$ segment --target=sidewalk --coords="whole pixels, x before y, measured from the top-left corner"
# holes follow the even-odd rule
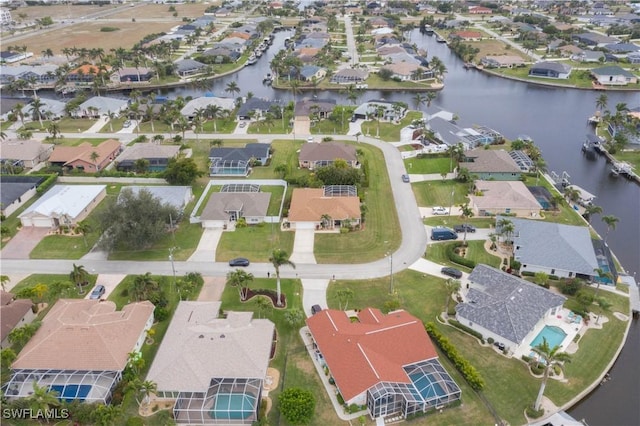
[[[82,133],[99,133],[102,128],[108,123],[109,119],[107,116],[100,116],[96,122],[87,130]]]

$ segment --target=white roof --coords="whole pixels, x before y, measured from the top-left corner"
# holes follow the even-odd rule
[[[187,117],[195,115],[195,111],[200,108],[204,109],[209,105],[216,105],[220,107],[224,110],[233,110],[235,107],[235,100],[230,98],[210,97],[202,97],[196,98],[187,103],[181,111],[182,115]]]
[[[66,103],[64,102],[52,99],[40,98],[42,106],[40,109],[41,112],[47,114],[45,113],[49,112],[55,116],[60,116],[64,115]],[[33,114],[33,104],[29,104],[25,106],[24,111],[28,116]]]
[[[157,383],[159,391],[183,391],[204,392],[208,390],[212,378],[265,378],[268,365],[274,329],[274,324],[266,319],[252,319],[253,312],[228,312],[226,318],[217,318],[221,302],[195,302],[181,301],[177,308],[147,376],[147,380]]]
[[[56,185],[22,213],[18,217],[29,216],[36,214],[48,217],[59,217],[65,215],[75,219],[101,192],[106,190],[106,185]]]
[[[89,107],[95,107],[100,114],[105,114],[109,112],[117,112],[123,109],[127,106],[128,102],[127,100],[101,96],[94,96],[86,101],[79,106],[80,110],[88,110]]]

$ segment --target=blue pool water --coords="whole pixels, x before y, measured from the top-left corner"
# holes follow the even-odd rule
[[[441,397],[446,396],[446,393],[439,383],[428,374],[417,373],[409,376],[414,385],[418,390],[423,399],[428,401],[436,397]]]
[[[252,395],[248,395],[239,393],[233,393],[229,394],[217,394],[213,408],[210,412],[210,417],[214,419],[223,419],[227,420],[234,419],[245,419],[252,415],[255,411],[256,401],[256,397]]]
[[[51,391],[57,392],[59,399],[68,402],[75,400],[84,401],[90,392],[92,387],[91,385],[74,385],[70,384],[68,385],[51,385],[49,389]]]
[[[567,335],[561,328],[553,326],[545,326],[535,338],[530,345],[531,347],[535,347],[543,343],[543,338],[545,338],[550,348],[553,348],[561,344]]]

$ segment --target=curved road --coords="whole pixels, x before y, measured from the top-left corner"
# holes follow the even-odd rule
[[[401,175],[405,173],[405,167],[399,151],[390,143],[382,142],[372,138],[360,137],[360,141],[377,147],[383,152],[397,211],[402,237],[401,245],[393,255],[393,273],[407,268],[423,256],[427,243],[427,236],[415,198],[410,185],[402,182]],[[376,261],[363,264],[297,264],[297,269],[283,268],[280,276],[287,278],[313,278],[366,279],[388,276],[390,268],[388,257]],[[116,274],[138,274],[150,271],[159,275],[173,275],[172,266],[167,256],[167,261],[153,261],[149,262],[127,261],[82,260],[84,267],[93,274],[99,273]],[[3,259],[1,266],[3,275],[34,273],[67,274],[76,260],[39,260],[33,259],[15,260]],[[177,274],[197,271],[206,276],[225,276],[229,269],[227,263],[215,262],[174,262]],[[251,264],[247,271],[257,276],[266,276],[268,272],[273,272],[273,268],[269,263]],[[223,135],[215,134],[215,138],[248,139],[263,138],[267,135]],[[292,135],[277,135],[269,134],[269,139],[293,139]],[[65,134],[64,137],[91,137],[91,134]],[[121,135],[101,133],[99,137],[117,137]],[[356,140],[354,137],[338,135],[340,139]],[[198,135],[203,138],[208,135]],[[317,135],[321,138],[326,135]]]

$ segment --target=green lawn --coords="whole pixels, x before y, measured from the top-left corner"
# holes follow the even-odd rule
[[[397,213],[395,208],[389,208],[390,202],[393,198],[383,156],[379,149],[372,146],[362,144],[357,147],[362,151],[364,158],[361,162],[368,162],[370,177],[370,183],[368,188],[364,188],[364,202],[367,208],[364,229],[350,233],[340,234],[316,234],[315,239],[314,253],[318,263],[356,263],[372,261],[383,257],[386,252],[395,250],[401,242]]]
[[[435,174],[450,173],[451,167],[455,168],[455,164],[452,164],[450,157],[434,156],[430,156],[425,158],[409,158],[404,160],[406,170],[410,174]]]
[[[286,177],[296,177],[309,174],[309,171],[305,169],[299,169],[298,152],[304,142],[300,140],[293,141],[275,140],[272,144],[273,155],[269,165],[254,168],[250,176],[253,179],[272,179],[281,177],[274,172],[274,168],[281,164],[287,165],[287,170]]]
[[[61,138],[56,140],[56,145],[73,146],[78,146],[84,143],[88,143],[93,146],[97,146],[101,143],[107,140],[107,138],[68,138],[70,139],[65,138]]]
[[[469,223],[478,228],[489,228],[495,224],[495,218],[481,217],[473,217],[468,219],[464,219],[458,216],[434,216],[424,219],[423,221],[426,225],[433,226],[442,226],[451,227],[465,223]]]
[[[457,205],[462,204],[468,201],[466,197],[468,193],[468,184],[458,182],[451,180],[442,181],[429,181],[419,182],[412,184],[412,188],[419,206],[425,207],[432,206],[443,206],[448,207],[452,205]],[[454,193],[453,197],[450,195]]]
[[[284,117],[279,119],[274,119],[269,122],[261,120],[256,121],[252,121],[248,124],[247,133],[252,134],[287,134],[291,132],[291,127],[289,124],[290,120],[293,118],[293,114],[289,110],[285,110]]]
[[[613,156],[619,161],[623,161],[628,163],[632,165],[636,174],[640,173],[640,150],[628,150],[624,151],[619,151]]]
[[[368,136],[377,137],[379,133],[379,137],[383,141],[391,142],[400,140],[400,130],[410,124],[415,120],[422,118],[422,113],[415,111],[409,111],[401,121],[400,124],[396,124],[385,121],[381,121],[379,124],[377,120],[364,121],[361,127],[363,135]],[[378,125],[379,127],[379,132],[378,131]]]
[[[73,118],[66,117],[56,121],[59,127],[60,131],[68,133],[73,132],[81,132],[87,130],[96,123],[97,119]],[[22,127],[25,129],[40,131],[45,131],[45,130],[51,122],[43,120],[41,128],[39,121],[34,121],[27,123]]]
[[[279,224],[264,224],[253,225],[242,228],[237,228],[232,232],[223,232],[222,236],[218,245],[216,253],[216,261],[227,261],[236,257],[245,257],[249,259],[253,262],[267,262],[274,249],[278,248],[282,249],[291,254],[293,250],[294,232],[289,231],[285,232],[280,231]]]
[[[489,253],[484,248],[484,241],[479,241],[467,241],[468,245],[468,251],[465,257],[478,263],[486,264],[495,267],[499,267],[501,262],[500,258]],[[454,245],[456,242],[448,242],[442,243],[430,244],[426,250],[426,258],[437,263],[448,266],[452,266],[466,272],[470,272],[471,268],[451,262],[446,255],[446,251],[447,247]],[[459,234],[459,240],[462,240],[462,234]]]
[[[44,284],[47,288],[47,292],[42,296],[42,301],[49,303],[49,308],[60,298],[71,298],[80,299],[85,297],[88,291],[90,291],[95,284],[98,275],[89,275],[88,278],[89,284],[83,288],[83,293],[79,293],[78,289],[75,285],[70,289],[60,294],[54,291],[54,283],[59,282],[71,282],[69,274],[64,275],[64,274],[57,275],[53,274],[32,274],[27,277],[15,285],[10,291],[14,294],[19,293],[22,289],[34,287],[39,284]],[[34,299],[34,302],[39,302],[40,300]]]
[[[284,186],[261,186],[261,192],[267,192],[271,193],[271,196],[267,213],[268,216],[276,216],[280,214],[280,207],[282,203],[282,199],[284,195]]]

